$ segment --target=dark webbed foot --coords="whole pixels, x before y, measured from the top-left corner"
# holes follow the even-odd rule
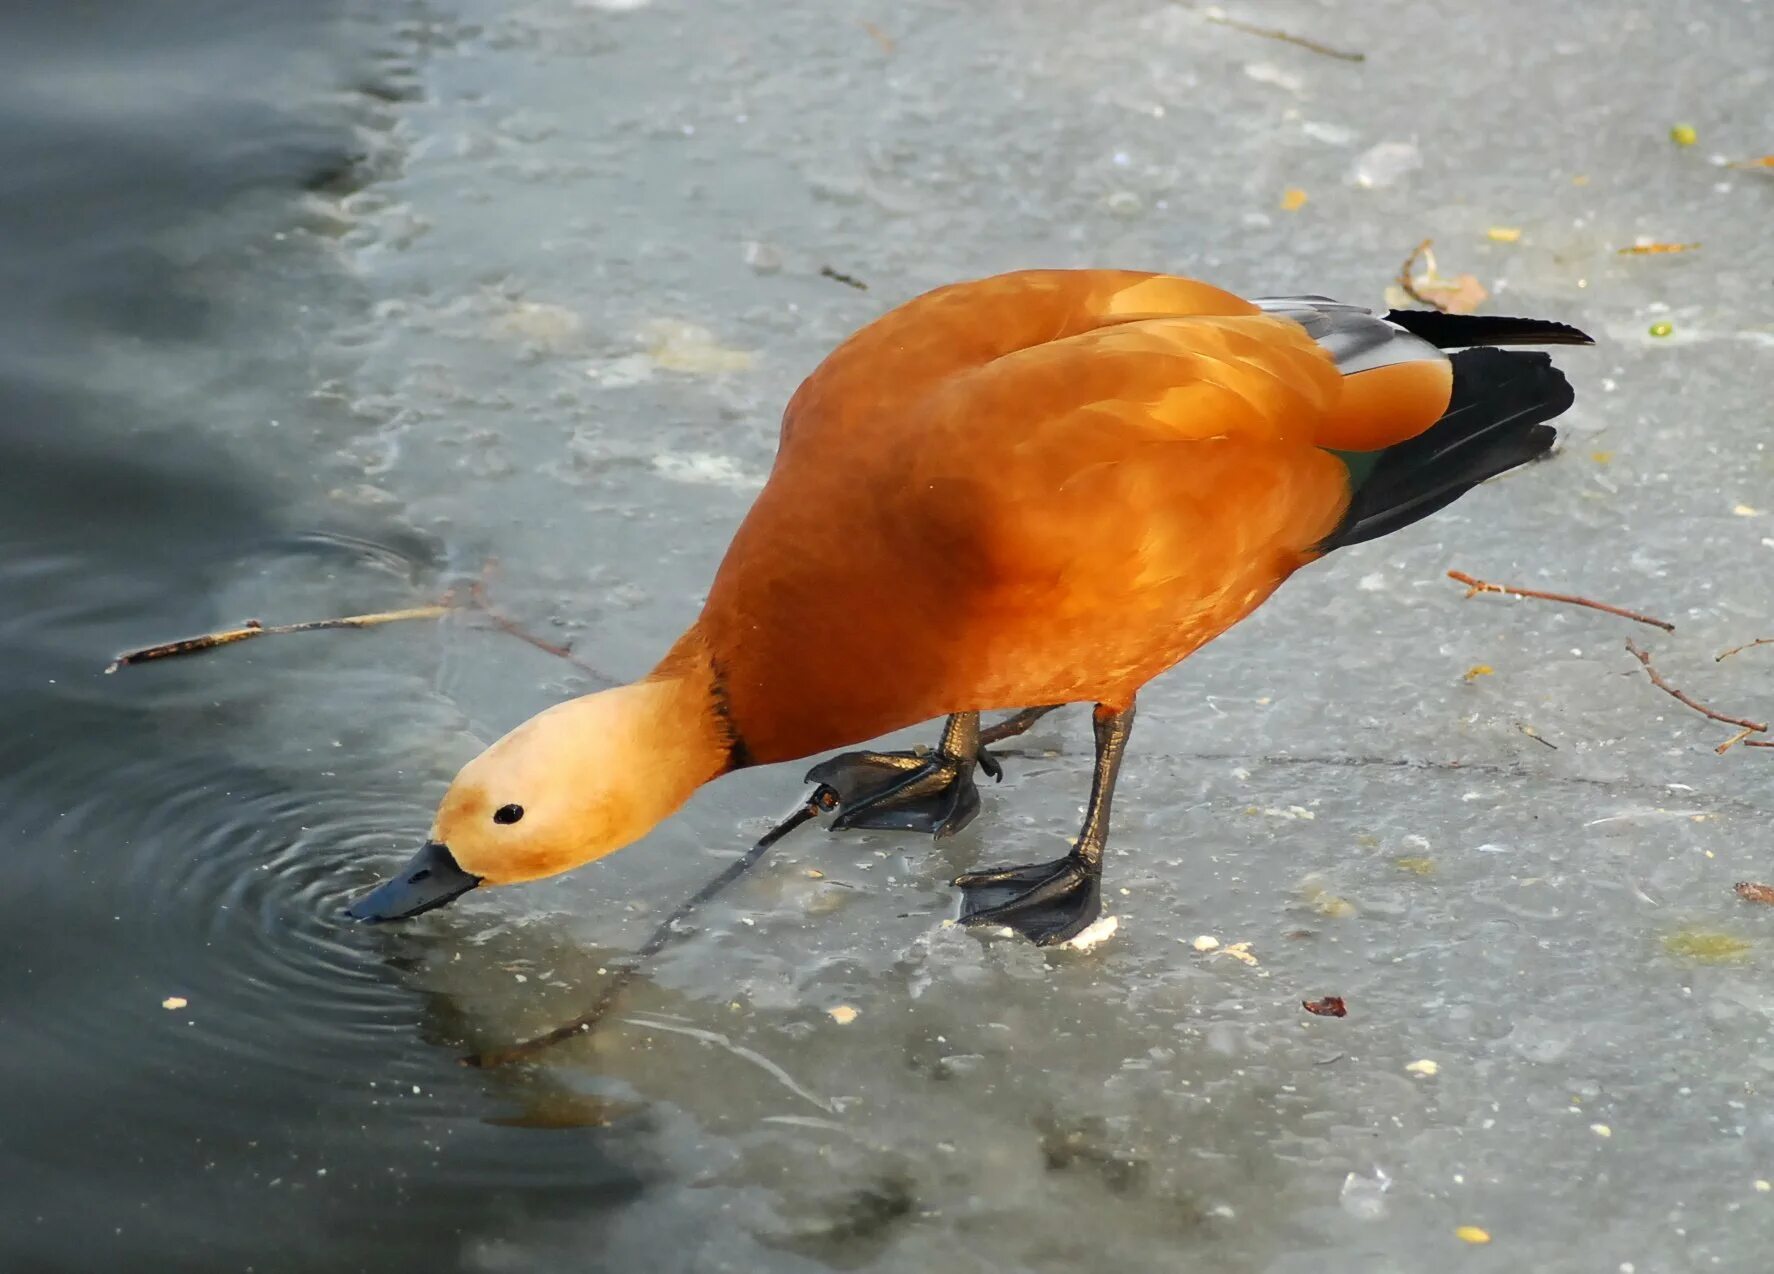
[[[1100,880],[1114,788],[1134,715],[1132,701],[1119,709],[1098,703],[1093,716],[1096,756],[1091,795],[1080,834],[1070,854],[1051,862],[965,873],[953,882],[963,893],[961,923],[1005,925],[1039,945],[1056,945],[1076,937],[1099,918],[1101,907]]]
[[[835,829],[856,828],[921,831],[941,838],[959,832],[979,813],[980,800],[972,773],[976,761],[934,752],[852,752],[833,757],[812,768],[806,780],[827,785],[837,793],[840,809],[832,824]],[[1001,770],[982,750],[978,763],[996,778]]]
[[[1002,778],[1002,767],[984,745],[1019,735],[1054,708],[1046,706],[1024,710],[982,732],[977,712],[956,713],[947,718],[939,746],[934,751],[850,752],[826,760],[808,772],[807,781],[828,785],[837,795],[840,810],[832,825],[834,829],[858,828],[923,831],[940,838],[955,834],[970,823],[981,807],[973,772],[976,765],[995,781]]]
[[[1075,853],[1054,861],[964,874],[952,882],[964,892],[960,919],[963,924],[1000,925],[1009,927],[1039,945],[1052,945],[1069,941],[1097,920],[1101,910],[1100,865],[1089,863]]]

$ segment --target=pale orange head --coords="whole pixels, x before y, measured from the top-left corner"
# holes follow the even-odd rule
[[[403,870],[350,905],[350,915],[363,920],[399,920],[443,904],[479,885],[513,884],[559,874],[635,842],[682,805],[692,792],[725,768],[726,750],[708,710],[705,691],[678,679],[645,680],[576,699],[548,709],[513,729],[462,768],[441,801],[427,843]]]

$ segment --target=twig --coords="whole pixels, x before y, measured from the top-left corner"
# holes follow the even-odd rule
[[[400,621],[438,618],[450,612],[452,606],[447,603],[328,619],[273,625],[266,625],[257,620],[248,620],[238,627],[157,644],[120,653],[104,670],[109,675],[124,667],[163,658],[193,654],[261,636],[346,628],[361,629]]]
[[[491,604],[487,597],[485,575],[470,587],[470,603],[500,630],[544,652],[562,659],[585,671],[601,677],[605,674],[576,657],[568,646],[550,642],[531,633]]]
[[[1673,633],[1676,628],[1672,623],[1614,605],[1579,596],[1497,584],[1477,579],[1461,571],[1448,570],[1447,577],[1468,586],[1468,598],[1481,593],[1498,593],[1581,606],[1625,618]]]
[[[481,578],[470,586],[467,605],[456,603],[454,589],[446,593],[436,604],[360,615],[275,625],[267,625],[256,619],[245,620],[240,626],[126,651],[118,655],[105,670],[108,675],[128,666],[159,659],[200,653],[257,637],[334,629],[358,629],[407,620],[438,619],[463,608],[484,615],[495,627],[551,655],[566,660],[586,672],[608,681],[607,674],[576,657],[567,646],[555,644],[532,634],[492,604],[487,595],[486,581],[494,563],[490,559],[483,568]]]
[[[829,265],[822,265],[819,271],[821,276],[838,282],[857,290],[868,291],[868,285],[856,277],[839,271]]]
[[[1434,241],[1427,237],[1413,249],[1400,267],[1396,281],[1401,290],[1412,299],[1439,312],[1447,313],[1447,306],[1419,292],[1415,286],[1413,270],[1418,260],[1429,254]],[[1433,256],[1429,255],[1430,273],[1434,274]]]
[[[1216,9],[1209,9],[1202,15],[1209,21],[1255,36],[1287,42],[1321,55],[1348,62],[1359,63],[1365,61],[1365,53],[1343,50],[1276,28],[1262,27],[1233,18]]]
[[[516,1044],[462,1058],[462,1065],[483,1069],[502,1068],[595,1028],[641,969],[642,965],[666,946],[676,934],[678,925],[701,905],[718,895],[752,868],[772,846],[806,822],[837,807],[837,792],[821,783],[804,802],[671,913],[607,983],[589,1010],[568,1023]]]
[[[1721,662],[1727,658],[1747,649],[1764,645],[1774,645],[1774,638],[1760,637],[1724,651],[1715,657],[1715,662]]]
[[[1769,729],[1767,722],[1757,722],[1721,713],[1706,707],[1664,680],[1652,664],[1650,654],[1628,639],[1624,646],[1643,666],[1652,684],[1684,705],[1710,719],[1725,724],[1739,727],[1742,732],[1716,747],[1715,751],[1721,754],[1752,733],[1765,733]],[[1752,743],[1748,746],[1763,746]]]

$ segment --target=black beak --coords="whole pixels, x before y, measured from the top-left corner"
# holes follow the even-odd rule
[[[398,873],[354,901],[346,909],[348,915],[359,921],[376,922],[405,919],[444,905],[478,885],[481,878],[466,873],[456,863],[447,846],[436,841],[426,843]]]

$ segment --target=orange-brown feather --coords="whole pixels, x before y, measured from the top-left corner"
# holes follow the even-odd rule
[[[719,670],[728,711],[753,760],[785,760],[857,741],[946,712],[1087,699],[1123,704],[1144,683],[1246,615],[1303,563],[1349,503],[1345,466],[1322,448],[1389,444],[1429,427],[1447,404],[1445,364],[1405,364],[1345,378],[1299,325],[1202,283],[1106,270],[1016,274],[937,290],[878,320],[839,347],[793,397],[775,470],[723,561],[697,628]]]
[[[1424,431],[1447,410],[1452,392],[1452,364],[1445,360],[1423,360],[1396,364],[1360,372],[1343,379],[1337,404],[1319,433],[1321,446],[1350,451],[1374,451],[1399,443]]]

